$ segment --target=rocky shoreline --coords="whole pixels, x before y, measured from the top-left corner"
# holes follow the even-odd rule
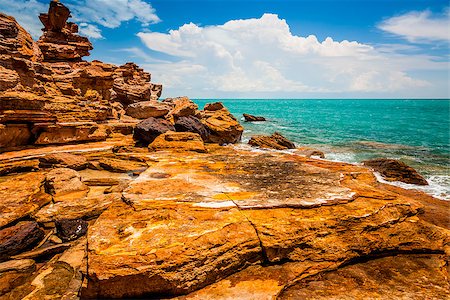
[[[74,299],[125,298],[230,299],[431,298],[443,299],[449,294],[449,203],[419,192],[379,183],[369,167],[383,168],[387,178],[423,181],[410,168],[390,161],[367,162],[367,167],[322,160],[324,153],[295,145],[279,134],[253,137],[251,145],[263,148],[293,149],[291,154],[280,151],[255,152],[232,146],[240,140],[243,130],[237,119],[219,102],[207,104],[202,110],[186,97],[159,100],[163,85],[152,83],[150,75],[131,62],[119,67],[97,61],[89,62],[81,60],[93,48],[88,40],[78,35],[76,24],[67,22],[70,12],[63,4],[52,0],[48,13],[40,16],[45,32],[37,42],[11,17],[0,14],[0,205],[0,299]]]

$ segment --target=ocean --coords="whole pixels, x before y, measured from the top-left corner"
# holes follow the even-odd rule
[[[324,152],[328,160],[358,163],[366,159],[381,157],[399,159],[413,167],[429,181],[430,186],[422,187],[399,183],[393,183],[406,188],[419,189],[441,199],[450,200],[450,100],[304,100],[268,99],[260,100],[252,99],[226,100],[198,99],[194,101],[202,108],[206,103],[221,101],[239,119],[244,127],[244,131],[242,143],[247,143],[252,135],[272,133],[278,131],[298,145],[316,148]],[[245,123],[242,113],[265,117],[267,122]]]

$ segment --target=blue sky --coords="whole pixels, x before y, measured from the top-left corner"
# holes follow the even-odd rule
[[[80,24],[81,33],[89,36],[95,47],[88,60],[96,59],[117,64],[134,61],[152,73],[153,81],[164,84],[164,96],[188,95],[193,98],[443,98],[449,98],[449,1],[415,0],[351,0],[343,1],[321,0],[152,0],[62,0],[73,12],[74,21]],[[39,37],[41,27],[37,18],[38,13],[46,10],[48,1],[26,0],[15,2],[0,0],[0,10],[14,16],[35,38]]]

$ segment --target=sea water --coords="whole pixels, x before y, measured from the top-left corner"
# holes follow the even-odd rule
[[[246,143],[252,135],[261,134],[269,135],[276,131],[293,141],[298,145],[316,148],[323,151],[329,160],[359,163],[366,159],[381,157],[399,159],[418,170],[431,184],[426,187],[421,187],[395,183],[406,188],[417,188],[442,199],[450,200],[450,100],[302,100],[282,99],[258,100],[254,99],[226,100],[220,99],[225,105],[241,122],[245,129],[242,142]],[[266,117],[267,121],[246,123],[242,117],[243,113]],[[199,99],[194,101],[202,108],[206,103],[217,101],[213,99]]]

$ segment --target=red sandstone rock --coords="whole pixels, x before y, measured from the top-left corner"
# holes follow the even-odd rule
[[[243,114],[244,117],[246,122],[264,121],[265,121],[267,120],[263,117],[259,116],[255,116],[247,114]]]
[[[213,111],[209,111],[205,114],[201,114],[198,116],[202,117],[201,121],[206,127],[210,133],[208,141],[209,142],[221,144],[232,143],[236,143],[240,141],[243,131],[244,130],[235,117],[225,108],[219,110]]]
[[[129,105],[126,109],[126,114],[134,118],[139,119],[146,119],[152,117],[162,117],[170,111],[172,107],[165,103],[157,101],[144,101],[136,103]]]
[[[199,107],[187,97],[179,97],[177,98],[168,98],[164,100],[165,103],[169,103],[173,105],[175,107],[168,113],[176,119],[180,117],[184,117],[194,115],[196,111]]]
[[[253,136],[248,143],[249,144],[256,147],[266,148],[277,149],[275,150],[295,149],[295,144],[290,141],[280,134],[276,132],[270,136]]]
[[[0,230],[0,261],[3,261],[16,254],[28,249],[36,244],[44,237],[44,233],[39,227],[38,223],[29,221],[24,221],[17,224],[13,226]]]

